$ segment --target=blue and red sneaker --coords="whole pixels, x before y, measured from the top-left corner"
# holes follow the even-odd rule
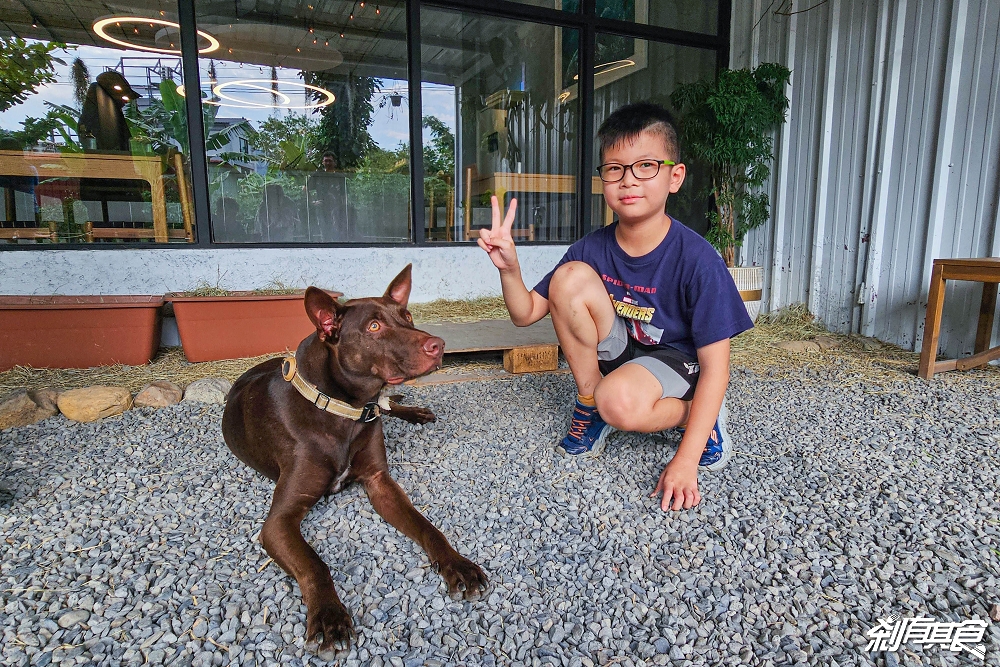
[[[728,464],[733,452],[733,445],[726,428],[727,411],[724,399],[717,419],[699,463],[699,468],[713,472],[721,470]]]
[[[589,406],[582,404],[578,399],[573,414],[572,423],[568,434],[556,447],[556,451],[565,456],[583,456],[587,458],[596,458],[602,454],[608,437],[615,429],[604,421],[600,416],[595,406]]]

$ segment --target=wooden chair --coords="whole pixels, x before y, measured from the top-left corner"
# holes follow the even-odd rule
[[[57,227],[55,221],[50,221],[47,227],[27,227],[21,228],[0,226],[0,239],[4,239],[9,243],[17,243],[21,240],[48,240],[54,243],[58,241]]]
[[[121,228],[95,227],[93,223],[89,221],[83,224],[84,232],[84,240],[89,243],[93,242],[97,239],[127,239],[131,240],[146,239],[156,239],[155,229],[149,228]],[[189,229],[168,229],[168,239],[182,239],[192,243],[193,237]]]
[[[181,239],[190,243],[194,241],[193,226],[193,205],[188,188],[182,153],[174,152],[168,157],[174,166],[179,194],[183,225],[183,229],[167,229],[167,240]],[[83,223],[84,235],[84,240],[89,243],[97,239],[126,239],[130,240],[149,239],[156,240],[156,233],[154,228],[119,228],[95,226],[93,222],[88,221]]]

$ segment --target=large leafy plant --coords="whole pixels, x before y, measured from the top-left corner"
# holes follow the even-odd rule
[[[735,249],[741,245],[747,233],[765,223],[769,214],[769,197],[759,190],[770,176],[774,130],[784,122],[788,103],[784,88],[790,77],[790,70],[777,63],[764,63],[753,69],[722,70],[715,79],[698,81],[680,86],[671,94],[671,102],[680,114],[680,138],[683,149],[712,172],[711,193],[715,207],[708,214],[710,226],[706,237],[719,251],[730,268],[735,265]]]
[[[65,48],[66,44],[58,42],[41,42],[29,43],[25,40],[15,36],[0,36],[0,112],[5,111],[23,102],[43,84],[56,82],[54,63],[65,64],[64,61],[54,56],[51,52]]]
[[[188,141],[187,116],[184,97],[179,93],[177,84],[169,79],[165,79],[159,84],[160,99],[153,98],[145,109],[139,110],[137,105],[131,104],[125,108],[125,114],[133,139],[150,143],[156,154],[166,154],[172,149],[186,154]],[[218,105],[202,103],[203,121],[206,134],[205,149],[210,152],[219,151],[238,136],[252,136],[254,130],[248,121],[244,120],[217,131],[212,131],[219,109]]]

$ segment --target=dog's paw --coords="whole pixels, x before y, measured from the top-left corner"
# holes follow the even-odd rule
[[[309,608],[307,616],[306,644],[308,649],[316,653],[325,660],[333,660],[338,652],[348,651],[351,641],[355,636],[353,621],[349,612],[343,605],[339,603],[330,603],[320,606],[315,611]]]
[[[488,577],[478,565],[463,557],[458,556],[451,561],[439,563],[440,572],[448,587],[449,596],[455,599],[465,599],[472,600],[477,599],[488,589],[489,583]]]
[[[436,421],[436,416],[432,411],[426,408],[414,406],[405,406],[392,403],[389,415],[396,417],[412,424],[424,424]]]

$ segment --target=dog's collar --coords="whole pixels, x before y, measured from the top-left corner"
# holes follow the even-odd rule
[[[320,409],[335,415],[364,423],[374,422],[382,412],[390,412],[390,407],[388,397],[380,396],[377,402],[373,401],[365,404],[362,408],[357,408],[347,403],[333,398],[320,391],[317,387],[306,380],[297,372],[296,358],[292,355],[283,358],[281,367],[283,379],[288,382],[307,400]]]

